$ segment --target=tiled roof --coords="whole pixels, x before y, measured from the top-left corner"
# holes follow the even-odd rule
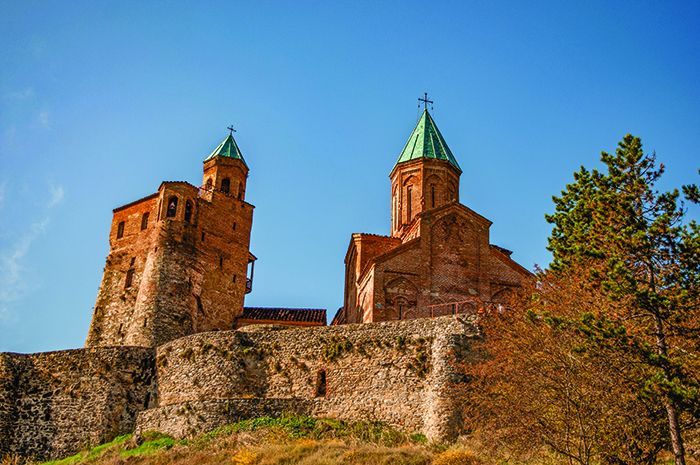
[[[456,159],[447,145],[443,137],[433,119],[426,109],[423,113],[407,142],[396,163],[397,165],[401,163],[419,159],[434,159],[446,161],[452,165],[461,173],[461,169]]]
[[[223,157],[232,158],[241,160],[245,165],[245,161],[241,152],[236,142],[231,133],[218,145],[204,161],[212,159],[218,156]]]
[[[510,250],[499,246],[494,244],[490,244],[490,247],[494,248],[505,254],[510,257],[512,255],[513,251]]]
[[[346,317],[345,307],[340,307],[337,311],[333,318],[331,322],[331,325],[337,325],[347,323],[344,321]]]
[[[393,237],[386,235],[377,234],[371,233],[353,233],[363,236],[367,236],[383,238],[394,239]]]
[[[243,312],[238,319],[275,321],[314,323],[326,325],[326,309],[286,308],[250,307],[244,307]]]

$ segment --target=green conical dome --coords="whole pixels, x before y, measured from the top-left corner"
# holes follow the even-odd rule
[[[211,153],[210,155],[206,157],[204,161],[207,161],[214,158],[218,156],[237,159],[241,160],[245,165],[245,161],[241,152],[235,140],[230,133]]]
[[[452,165],[461,173],[462,171],[456,159],[447,145],[432,117],[426,109],[423,113],[400,155],[395,165],[402,163],[419,159],[434,159],[447,161]]]

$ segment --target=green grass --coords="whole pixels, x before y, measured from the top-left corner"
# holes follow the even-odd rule
[[[42,465],[79,465],[122,462],[118,459],[128,463],[138,459],[137,463],[148,463],[145,458],[153,456],[158,457],[172,449],[179,455],[217,449],[220,453],[222,448],[232,447],[231,453],[236,456],[237,438],[243,432],[258,438],[268,451],[276,450],[281,454],[310,454],[315,456],[327,454],[354,455],[360,454],[369,457],[379,454],[388,453],[400,456],[414,455],[415,450],[426,448],[427,440],[423,434],[408,435],[378,422],[351,422],[302,416],[265,417],[238,421],[190,440],[180,440],[155,432],[147,432],[142,435],[141,444],[135,445],[131,434],[120,436],[111,441],[63,459],[43,463]],[[425,463],[426,452],[420,452],[418,463]],[[266,454],[255,448],[257,458]],[[348,449],[359,445],[359,449],[351,453]],[[254,447],[245,450],[252,455]],[[405,463],[415,463],[410,459]]]
[[[63,459],[53,461],[45,462],[41,465],[73,465],[91,462],[100,457],[108,450],[120,447],[132,438],[133,434],[128,434],[126,435],[118,436],[111,441],[94,447]]]
[[[306,416],[294,416],[265,417],[243,420],[233,424],[227,425],[202,436],[202,440],[210,440],[223,435],[242,432],[249,432],[266,429],[279,430],[294,439],[306,438],[311,439],[351,439],[366,443],[390,446],[406,443],[425,444],[427,440],[424,435],[420,434],[409,435],[398,431],[379,422],[352,422],[323,418],[317,418]]]

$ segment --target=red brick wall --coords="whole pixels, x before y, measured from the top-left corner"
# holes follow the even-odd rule
[[[439,207],[452,201],[459,201],[459,178],[460,174],[450,163],[440,160],[422,159],[399,164],[395,167],[390,176],[391,182],[391,212],[392,236],[403,237],[406,229],[415,217],[424,211]],[[410,203],[408,192],[410,186]]]
[[[504,301],[508,293],[518,288],[522,279],[530,273],[512,261],[508,255],[489,245],[490,221],[458,203],[459,181],[460,173],[448,163],[440,160],[417,160],[398,165],[391,173],[391,212],[392,234],[399,242],[366,234],[353,234],[346,258],[346,276],[344,306],[341,312],[340,323],[369,322],[429,316],[435,311],[437,305],[469,301],[463,305],[471,308],[492,301]],[[408,185],[411,189],[409,207]]]
[[[167,182],[162,184],[157,195],[115,210],[110,237],[110,249],[87,340],[86,346],[125,345],[153,346],[196,332],[232,328],[235,318],[242,313],[246,284],[253,206],[243,201],[247,168],[238,160],[226,160],[220,164],[217,158],[205,165],[205,180],[212,177],[212,190],[205,191],[184,182]],[[178,199],[175,217],[167,217],[169,199],[174,197]],[[227,194],[219,190],[221,180],[226,177],[231,180],[231,189]],[[149,227],[141,232],[141,214],[149,211]],[[117,231],[122,220],[124,224],[124,237],[117,239]],[[124,286],[129,274],[133,276],[131,286]],[[191,212],[186,219],[186,209]]]

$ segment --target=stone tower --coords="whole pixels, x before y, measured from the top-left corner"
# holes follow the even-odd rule
[[[248,167],[231,132],[204,161],[204,174],[202,188],[181,181],[163,182],[156,193],[114,209],[109,240],[110,247],[85,346],[107,346],[118,345],[155,346],[180,337],[203,331],[231,329],[236,317],[242,314],[245,294],[252,289],[252,266],[255,258],[249,251],[253,206],[245,201],[245,193]]]

